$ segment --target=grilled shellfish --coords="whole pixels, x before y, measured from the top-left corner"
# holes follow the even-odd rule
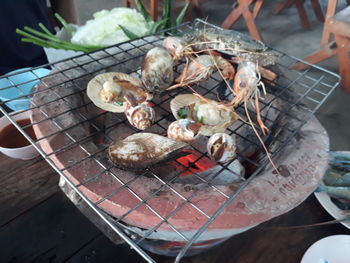
[[[231,56],[239,58],[238,61],[251,61],[262,66],[273,65],[277,59],[277,53],[270,51],[268,47],[261,41],[252,39],[247,35],[237,31],[211,28],[207,28],[204,30],[197,30],[185,35],[182,39],[187,43],[189,43],[194,50],[201,51],[212,50]]]
[[[155,119],[155,112],[153,108],[149,106],[148,105],[147,103],[143,103],[135,106],[132,105],[128,102],[126,102],[125,114],[130,124],[137,128],[137,129],[144,130],[149,127],[154,123]]]
[[[124,112],[125,104],[124,106],[125,99],[125,95],[130,94],[135,97],[138,104],[143,102],[151,98],[150,94],[148,94],[144,88],[142,83],[139,79],[124,73],[118,72],[111,72],[107,73],[99,74],[89,81],[87,88],[87,95],[96,106],[104,110],[112,112]]]
[[[180,119],[184,118],[189,119],[202,124],[200,131],[201,135],[210,136],[216,133],[223,132],[230,126],[238,119],[238,115],[231,109],[213,100],[207,99],[203,99],[193,94],[182,94],[177,96],[170,102],[170,106],[172,113],[176,119]]]
[[[199,123],[196,123],[195,121],[187,119],[179,119],[179,120],[172,122],[169,126],[167,130],[167,134],[168,138],[179,141],[184,141],[182,142],[190,143],[194,141],[199,135],[199,131],[201,126],[203,126]]]
[[[187,146],[187,144],[179,141],[175,141],[163,136],[151,133],[137,133],[115,142],[108,147],[108,154],[112,162],[122,169],[135,171],[144,169],[162,161],[164,161],[176,156],[183,149]]]
[[[173,60],[171,56],[165,48],[161,47],[154,47],[148,51],[146,55],[142,64],[141,70],[142,80],[147,90],[152,93],[159,93],[163,91],[169,87],[172,83],[174,79],[173,66]]]
[[[234,138],[225,133],[216,133],[209,138],[207,145],[207,150],[208,154],[211,159],[221,163],[226,163],[232,160],[236,155],[236,142]]]

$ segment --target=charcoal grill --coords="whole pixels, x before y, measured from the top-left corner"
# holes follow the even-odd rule
[[[40,82],[30,95],[22,95],[17,98],[31,97],[32,124],[37,136],[36,140],[31,139],[14,121],[6,111],[4,105],[7,101],[0,102],[0,109],[36,148],[45,159],[57,172],[107,224],[147,261],[155,262],[147,251],[176,257],[178,263],[184,255],[193,255],[218,244],[230,237],[286,212],[298,205],[316,188],[326,168],[328,156],[328,138],[326,132],[313,115],[338,85],[340,76],[314,65],[301,72],[291,70],[290,66],[301,60],[278,51],[279,59],[271,69],[279,75],[275,80],[263,79],[269,95],[260,100],[263,119],[271,132],[266,136],[261,135],[279,171],[272,167],[263,148],[247,122],[239,120],[226,131],[236,137],[241,148],[235,160],[228,164],[212,164],[203,146],[206,138],[192,145],[193,152],[190,157],[160,164],[137,173],[119,170],[107,159],[106,150],[111,142],[139,131],[129,125],[124,115],[105,112],[95,107],[86,95],[87,82],[99,73],[118,71],[131,74],[138,74],[142,58],[149,49],[162,44],[163,36],[159,34],[146,37],[42,66],[52,68],[50,76],[39,78]],[[164,134],[169,123],[174,120],[169,107],[170,100],[180,93],[190,93],[184,89],[178,89],[152,101],[157,114],[157,121],[146,131]],[[216,98],[222,89],[221,76],[214,74],[209,80],[199,84],[195,89],[205,97]],[[199,26],[216,27],[201,20],[197,20],[193,23],[186,23],[175,30],[182,34],[188,32]],[[233,164],[239,159],[246,171],[244,179],[237,181],[238,176]],[[236,110],[242,117],[246,116],[242,105]],[[255,119],[255,111],[250,108],[249,113]],[[16,88],[21,92],[18,84],[7,88]],[[175,28],[164,33],[171,34]],[[181,71],[181,65],[175,71]]]

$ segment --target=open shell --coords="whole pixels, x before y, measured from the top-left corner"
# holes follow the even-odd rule
[[[167,130],[167,134],[168,138],[179,141],[184,141],[182,142],[190,143],[194,141],[199,135],[199,132],[201,125],[200,123],[196,123],[195,121],[187,119],[179,119],[179,120],[172,122],[169,126]]]
[[[142,83],[139,79],[124,73],[118,72],[111,72],[107,73],[100,74],[96,76],[90,80],[87,86],[87,95],[96,106],[104,110],[112,112],[124,112],[125,108],[125,104],[124,95],[131,93],[136,99],[138,103],[141,103],[152,98],[145,90]],[[108,90],[106,93],[106,84],[113,84],[114,81],[116,89],[114,91],[113,98],[110,97],[111,94],[108,94]]]
[[[214,134],[223,132],[230,126],[238,119],[238,115],[231,109],[213,100],[207,99],[203,100],[199,97],[192,94],[184,94],[176,96],[171,102],[170,106],[172,113],[176,119],[186,118],[202,124],[200,131],[201,135],[210,136]],[[187,112],[186,117],[178,113],[183,109]]]
[[[169,159],[175,156],[179,151],[187,146],[187,144],[179,141],[175,141],[163,136],[151,133],[136,133],[112,144],[108,149],[108,154],[112,162],[113,162],[119,167],[126,170],[141,170],[149,167],[155,164]]]
[[[173,67],[173,60],[170,54],[165,48],[161,47],[154,47],[148,51],[143,61],[141,69],[142,80],[147,90],[152,93],[159,93],[163,91],[169,87],[173,82],[174,78]]]
[[[214,160],[220,163],[226,163],[232,160],[236,155],[236,140],[231,136],[225,133],[216,133],[209,138],[207,145],[207,150],[208,154],[212,160]]]

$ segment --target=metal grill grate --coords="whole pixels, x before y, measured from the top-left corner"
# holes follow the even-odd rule
[[[148,36],[140,39],[71,58],[44,66],[52,69],[50,76],[36,79],[41,81],[37,88],[29,94],[24,94],[20,82],[0,90],[15,88],[22,94],[16,98],[0,102],[0,109],[32,143],[46,160],[93,209],[105,222],[149,262],[155,262],[142,248],[147,240],[152,239],[164,229],[178,242],[184,242],[184,246],[180,248],[176,260],[179,261],[193,244],[197,242],[210,225],[251,181],[255,179],[270,164],[260,143],[251,131],[251,127],[246,122],[239,120],[226,131],[244,143],[237,156],[246,169],[245,180],[239,183],[238,187],[228,192],[221,189],[217,179],[223,173],[238,176],[230,164],[220,165],[211,176],[203,176],[196,164],[209,159],[201,143],[191,145],[196,156],[191,165],[185,165],[176,160],[178,170],[169,176],[159,173],[159,167],[155,166],[128,177],[106,159],[106,149],[120,134],[129,135],[139,131],[129,125],[123,114],[115,114],[99,111],[86,96],[86,84],[93,76],[104,72],[117,71],[137,74],[143,57],[150,48],[162,45],[162,36]],[[303,72],[290,70],[290,66],[300,60],[277,51],[280,55],[278,62],[272,69],[278,73],[278,78],[274,81],[264,80],[269,95],[260,101],[264,121],[271,131],[268,136],[263,137],[273,158],[291,142],[300,129],[312,116],[337,86],[339,82],[339,76],[316,66],[311,66]],[[46,127],[45,132],[34,141],[13,120],[6,111],[4,104],[22,98],[32,98],[33,127]],[[157,121],[148,131],[164,135],[168,125],[174,119],[169,108],[169,101],[181,93],[190,93],[187,89],[181,88],[152,101],[157,115]],[[191,232],[185,231],[179,227],[174,219],[179,211],[185,208],[206,218],[203,223]],[[151,228],[137,232],[133,227],[124,223],[130,215],[142,207],[157,219]],[[122,197],[126,190],[135,201],[132,206],[117,217],[113,216],[105,211],[110,199]],[[224,200],[215,207],[214,211],[195,204],[195,200],[203,189],[209,188]],[[198,85],[196,89],[199,93],[209,98],[216,98],[222,83],[220,76],[214,74],[211,79]],[[171,192],[177,205],[172,211],[160,211],[154,202],[165,191]],[[194,187],[185,183],[191,189],[185,195],[175,185],[184,178],[180,175],[190,172]],[[150,193],[141,192],[135,185],[144,183],[144,178],[149,178],[156,187]],[[100,193],[93,198],[87,195],[84,189],[101,184]],[[194,25],[189,23],[177,28],[182,33],[192,30]],[[86,173],[80,178],[74,178],[69,175],[83,169]],[[242,105],[236,110],[242,117],[246,116]],[[40,147],[38,143],[46,144],[46,142],[52,143],[51,147]],[[213,27],[198,19],[195,23]],[[250,115],[255,119],[256,112],[250,109]],[[11,81],[10,75],[0,78]],[[256,150],[254,155],[249,154],[252,148]],[[177,74],[181,71],[181,65],[176,70]],[[100,182],[109,182],[108,186]],[[65,162],[60,159],[68,158]]]

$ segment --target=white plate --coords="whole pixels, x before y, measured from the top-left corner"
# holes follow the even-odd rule
[[[318,200],[325,210],[336,219],[340,219],[344,218],[345,214],[343,210],[339,209],[332,201],[327,193],[323,192],[314,192],[315,195]],[[341,224],[342,224],[349,229],[350,229],[350,221],[345,221],[347,222],[341,222]],[[348,262],[349,263],[350,262],[350,258]]]
[[[308,249],[305,253],[300,263],[350,263],[350,235],[333,235],[324,238],[316,242],[311,246]]]

